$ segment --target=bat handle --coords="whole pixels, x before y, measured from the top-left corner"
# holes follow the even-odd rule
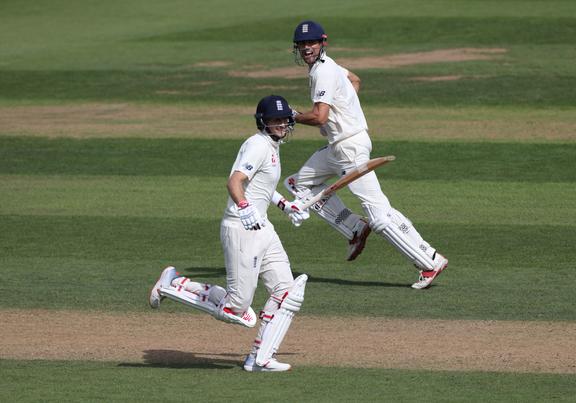
[[[309,208],[321,199],[326,195],[326,190],[328,189],[325,189],[323,190],[311,198],[307,201],[302,204],[302,208],[305,210]]]

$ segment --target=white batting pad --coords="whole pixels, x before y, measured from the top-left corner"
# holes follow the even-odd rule
[[[163,288],[159,291],[160,295],[189,306],[196,309],[203,311],[212,315],[213,315],[218,307],[204,297],[184,290],[178,291],[174,288],[170,287],[171,288]]]
[[[434,268],[434,264],[433,260],[425,251],[420,249],[420,245],[414,242],[412,238],[409,236],[393,223],[392,223],[383,230],[382,235],[402,253],[418,266],[424,269],[431,270]]]
[[[277,351],[285,336],[291,323],[295,313],[299,311],[304,299],[305,288],[308,277],[305,273],[296,278],[292,287],[283,301],[279,310],[275,313],[273,318],[266,326],[262,335],[262,341],[256,356],[256,364],[263,367],[273,356]]]
[[[219,305],[216,305],[210,300],[214,297],[221,294],[222,288],[217,286],[212,286],[215,295],[200,295],[183,290],[179,291],[172,287],[159,290],[160,294],[168,298],[212,315],[216,319],[224,321],[228,323],[238,324],[250,328],[254,327],[257,322],[257,316],[250,306],[241,316],[238,316],[224,311],[224,304],[222,300]]]
[[[228,311],[225,307],[225,303],[221,302],[220,306],[216,310],[214,316],[217,319],[228,323],[237,324],[245,327],[252,328],[256,325],[257,321],[257,316],[250,306],[242,315],[237,315],[233,313]]]

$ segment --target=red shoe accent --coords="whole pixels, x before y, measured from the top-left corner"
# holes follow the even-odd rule
[[[353,239],[349,241],[349,245],[356,245],[352,251],[347,258],[347,261],[352,261],[356,259],[362,252],[365,247],[366,242],[367,238],[371,232],[371,228],[367,224],[360,234],[355,234]]]

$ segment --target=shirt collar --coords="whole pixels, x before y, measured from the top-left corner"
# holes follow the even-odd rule
[[[275,149],[279,148],[280,143],[273,140],[269,134],[261,131],[257,134],[259,134],[265,138]]]

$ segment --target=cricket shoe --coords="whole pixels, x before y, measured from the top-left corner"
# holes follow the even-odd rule
[[[255,354],[249,354],[246,358],[243,364],[243,370],[250,372],[276,372],[291,371],[291,366],[290,364],[278,362],[275,358],[271,358],[265,365],[261,366],[257,365],[255,359]]]
[[[155,309],[159,308],[161,302],[164,297],[159,294],[160,288],[169,288],[173,279],[179,276],[178,274],[173,266],[167,266],[162,272],[159,278],[150,292],[149,299],[149,303],[151,308]]]
[[[358,222],[355,229],[353,239],[349,241],[347,261],[352,261],[356,259],[361,253],[365,247],[367,237],[368,237],[371,232],[371,229],[366,219],[362,218]]]
[[[419,280],[410,287],[417,289],[425,289],[429,287],[434,280],[448,265],[448,260],[443,256],[438,253],[435,253],[434,260],[434,269],[430,270],[420,270]]]

